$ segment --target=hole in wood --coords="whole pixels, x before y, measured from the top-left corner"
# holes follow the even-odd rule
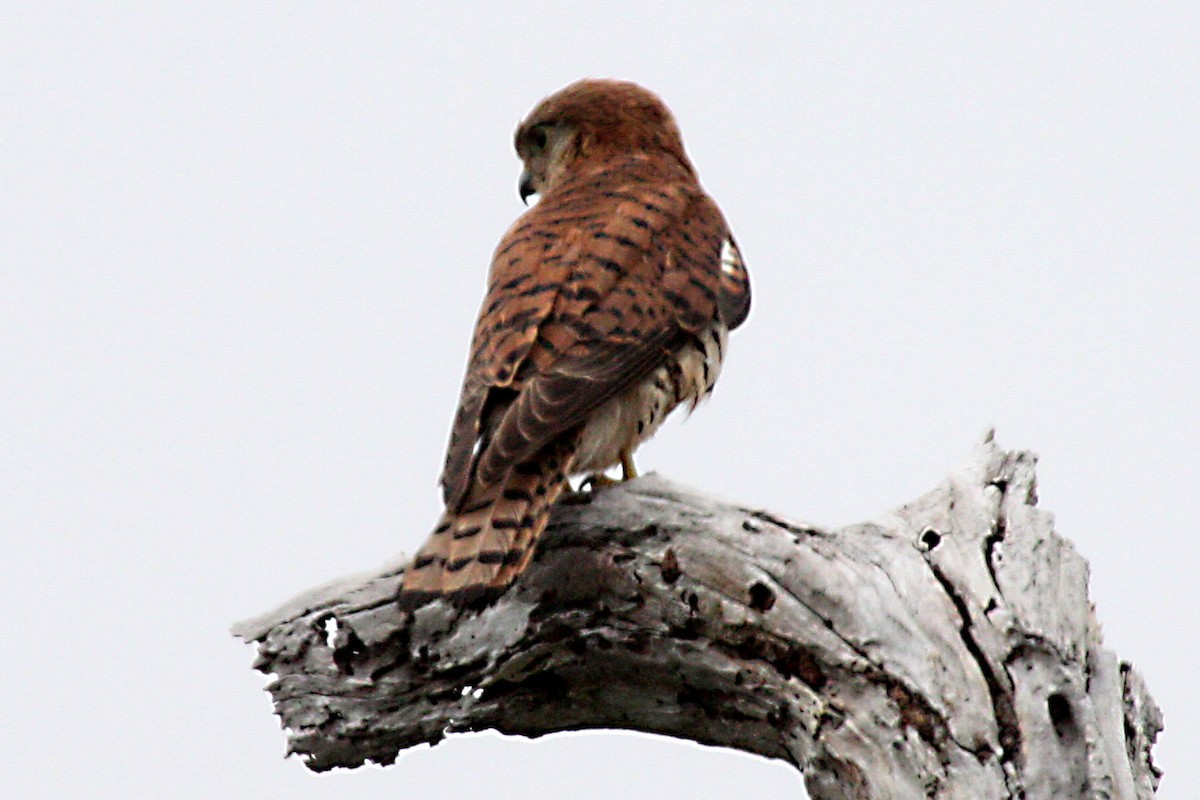
[[[1047,701],[1048,713],[1057,736],[1061,739],[1068,739],[1076,737],[1077,729],[1072,708],[1070,702],[1064,694],[1054,693],[1049,696]]]
[[[934,529],[930,528],[924,531],[921,535],[920,540],[926,550],[932,550],[941,542],[941,534]]]
[[[750,607],[757,611],[764,612],[772,608],[775,603],[775,594],[764,584],[760,582],[756,582],[750,586],[749,590],[750,600]]]
[[[332,649],[336,648],[337,636],[339,629],[339,622],[335,616],[329,616],[323,622],[322,627],[325,634],[325,642],[328,647]]]

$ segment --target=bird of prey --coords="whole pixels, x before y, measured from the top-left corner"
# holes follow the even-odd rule
[[[527,567],[553,504],[574,474],[598,474],[620,463],[624,480],[635,476],[632,454],[680,404],[694,406],[712,391],[726,351],[727,333],[745,320],[751,303],[748,276],[733,236],[716,203],[702,190],[671,112],[656,95],[630,82],[588,79],[571,84],[540,102],[515,131],[515,148],[525,167],[518,186],[522,200],[535,193],[540,198],[503,236],[494,254],[441,476],[445,512],[403,576],[398,602],[409,609],[439,596],[460,604],[496,597]]]

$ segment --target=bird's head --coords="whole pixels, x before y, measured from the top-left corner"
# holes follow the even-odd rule
[[[576,173],[590,165],[603,165],[608,159],[639,153],[655,156],[667,155],[684,167],[690,175],[694,172],[684,150],[680,132],[670,111],[656,95],[634,83],[607,79],[585,79],[569,85],[541,101],[519,126],[515,134],[515,149],[525,165],[519,188],[522,200],[535,193],[543,195],[552,190],[567,175]]]

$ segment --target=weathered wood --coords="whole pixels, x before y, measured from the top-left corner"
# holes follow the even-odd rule
[[[660,733],[787,760],[802,769],[812,798],[1151,798],[1160,779],[1150,755],[1162,718],[1136,672],[1104,648],[1087,594],[1088,566],[1036,505],[1034,456],[1000,450],[988,436],[965,465],[935,490],[876,521],[830,531],[714,500],[654,476],[568,499],[557,508],[534,564],[514,589],[483,611],[456,611],[440,601],[408,615],[392,604],[402,566],[335,582],[234,628],[236,635],[259,644],[258,668],[277,677],[268,687],[288,734],[289,748],[315,770],[392,762],[401,748],[440,741],[447,733],[488,729],[529,736],[588,728],[621,728]]]

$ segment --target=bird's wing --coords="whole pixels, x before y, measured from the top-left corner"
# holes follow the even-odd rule
[[[473,480],[490,485],[566,431],[582,423],[593,409],[640,381],[686,340],[727,309],[743,318],[749,284],[730,292],[728,270],[722,272],[722,256],[731,237],[717,206],[694,184],[630,184],[601,191],[594,188],[544,200],[525,215],[502,241],[494,257],[490,285],[476,329],[472,355],[451,436],[442,483],[448,507],[463,501]]]

